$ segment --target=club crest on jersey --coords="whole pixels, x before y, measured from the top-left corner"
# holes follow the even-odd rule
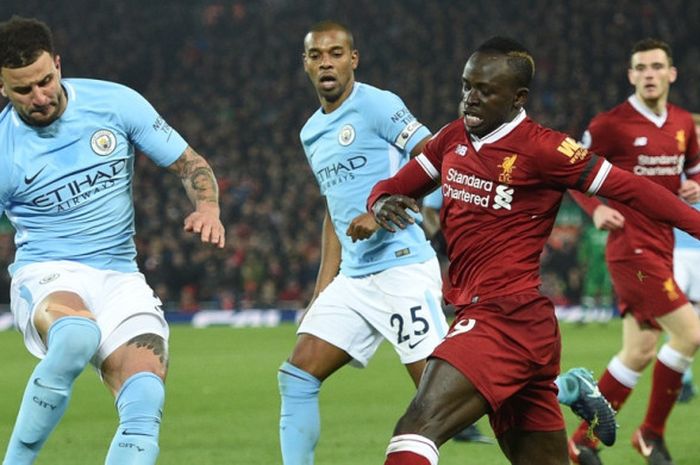
[[[341,146],[348,146],[354,142],[356,135],[354,127],[349,124],[345,124],[340,130],[338,137],[338,141]]]
[[[468,148],[467,146],[462,144],[458,144],[454,151],[456,154],[463,157],[464,156],[467,154]]]
[[[517,159],[518,155],[514,153],[513,155],[504,157],[502,163],[498,167],[502,169],[502,173],[499,176],[499,182],[504,183],[509,185],[512,180],[512,173],[516,168],[515,163]]]
[[[674,301],[678,299],[679,295],[673,278],[668,278],[663,284],[664,291],[666,292],[669,301]]]
[[[681,152],[685,152],[687,147],[685,131],[683,130],[678,130],[676,134],[676,139],[678,143],[678,150]]]
[[[116,148],[117,142],[115,134],[110,130],[102,129],[97,131],[92,135],[90,143],[92,149],[97,155],[104,156],[110,155]]]

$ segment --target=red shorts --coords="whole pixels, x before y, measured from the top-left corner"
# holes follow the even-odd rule
[[[559,330],[552,303],[539,293],[529,292],[466,306],[460,309],[447,335],[431,356],[445,360],[460,371],[476,388],[491,406],[490,421],[495,434],[499,436],[512,429],[520,429],[526,431],[555,431],[564,429],[565,425],[557,397],[557,388],[554,382],[559,373],[561,344]]]
[[[672,260],[665,260],[653,257],[640,257],[632,260],[608,262],[608,268],[618,300],[619,309],[623,316],[629,311],[641,326],[647,326],[657,329],[661,329],[655,319],[677,309],[688,302],[687,298],[679,288],[674,279],[673,264]]]

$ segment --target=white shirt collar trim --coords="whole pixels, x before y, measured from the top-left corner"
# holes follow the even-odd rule
[[[633,108],[639,113],[655,125],[660,128],[664,125],[667,119],[668,115],[667,108],[664,108],[661,115],[657,115],[647,107],[644,103],[640,101],[636,94],[632,94],[628,99],[628,101]]]

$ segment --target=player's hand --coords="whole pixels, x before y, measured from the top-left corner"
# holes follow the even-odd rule
[[[379,226],[371,213],[364,213],[354,218],[347,229],[346,235],[352,238],[353,243],[359,240],[365,240],[372,236],[379,228]]]
[[[184,231],[200,234],[202,243],[210,243],[215,245],[219,248],[223,248],[225,244],[225,229],[219,218],[219,207],[212,205],[200,205],[197,209],[185,218],[184,223]]]
[[[594,210],[592,219],[594,224],[597,229],[602,230],[612,231],[620,229],[624,226],[625,220],[624,216],[618,211],[606,205],[600,205]]]
[[[692,204],[700,202],[700,184],[693,180],[686,180],[682,182],[682,183],[680,188],[678,192],[679,196],[688,203]]]
[[[403,230],[409,225],[415,222],[414,218],[407,212],[407,208],[419,214],[419,208],[415,200],[409,197],[401,195],[382,196],[372,207],[372,211],[375,221],[384,229],[391,232],[396,232],[396,226]]]

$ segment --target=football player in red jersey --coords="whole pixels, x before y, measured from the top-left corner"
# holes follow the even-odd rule
[[[439,446],[465,426],[488,414],[504,454],[512,464],[568,465],[565,428],[553,379],[559,374],[560,337],[552,303],[539,292],[539,258],[565,191],[570,188],[623,201],[662,221],[674,224],[700,238],[700,214],[662,187],[613,166],[609,161],[588,151],[566,135],[541,126],[527,117],[524,109],[535,64],[528,50],[509,38],[493,38],[482,45],[468,59],[463,74],[464,117],[445,126],[425,146],[423,153],[404,166],[394,177],[376,184],[367,202],[379,225],[392,232],[414,221],[407,210],[419,211],[415,200],[442,183],[444,203],[440,218],[451,258],[444,297],[457,308],[457,315],[446,337],[431,356],[414,399],[397,425],[387,451],[387,465],[437,465]],[[361,239],[372,233],[359,226],[348,230],[354,238]]]
[[[674,237],[672,227],[649,217],[644,209],[637,211],[615,200],[604,203],[594,197],[586,197],[574,192],[574,197],[593,220],[596,227],[610,231],[607,244],[606,259],[623,317],[622,349],[613,357],[599,382],[599,387],[617,410],[624,404],[645,368],[656,358],[652,378],[652,390],[643,424],[633,433],[633,446],[653,465],[670,465],[672,461],[664,440],[665,425],[682,385],[682,373],[689,367],[700,342],[700,320],[674,279],[673,259]],[[614,164],[640,177],[646,178],[689,203],[700,201],[700,157],[693,118],[690,113],[668,102],[669,90],[677,75],[669,45],[656,39],[644,39],[632,47],[628,79],[636,90],[627,100],[608,111],[594,117],[583,137],[583,143],[592,151],[603,155]],[[597,455],[597,442],[586,435],[587,424],[582,424],[569,441],[571,459],[584,465],[601,463]],[[669,340],[656,350],[661,330],[668,332]]]

